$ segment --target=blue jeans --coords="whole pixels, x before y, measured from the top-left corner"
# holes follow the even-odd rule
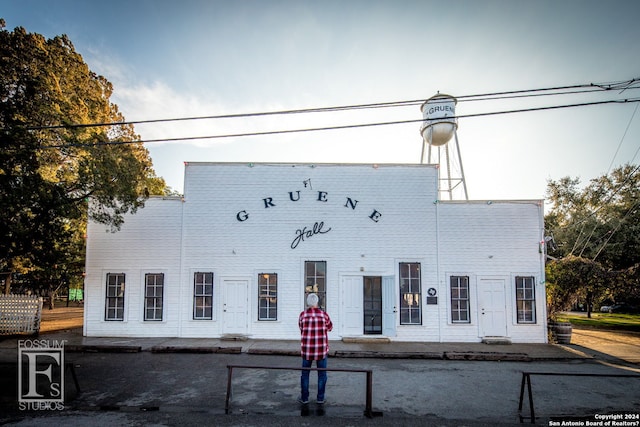
[[[310,370],[301,370],[301,399],[305,401],[309,400],[309,382]],[[318,384],[317,401],[324,401],[325,397],[325,390],[327,379],[327,371],[317,371],[318,375]],[[317,368],[327,368],[327,358],[325,357],[324,359],[315,361]],[[302,368],[311,368],[313,361],[311,360],[302,359]]]

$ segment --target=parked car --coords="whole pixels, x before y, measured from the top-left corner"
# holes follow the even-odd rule
[[[610,312],[611,306],[607,305],[603,305],[605,306],[601,306],[600,311],[602,312],[606,312],[606,313]]]
[[[638,307],[629,304],[623,303],[619,304],[616,304],[612,305],[609,309],[609,313],[634,313],[638,312]]]

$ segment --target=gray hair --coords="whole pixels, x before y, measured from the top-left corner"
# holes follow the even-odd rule
[[[310,293],[307,297],[307,305],[311,307],[317,307],[319,301],[319,297],[314,293]]]

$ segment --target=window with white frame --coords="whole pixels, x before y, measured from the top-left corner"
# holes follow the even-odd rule
[[[420,263],[399,263],[400,279],[400,325],[421,324],[421,268]]]
[[[535,302],[535,284],[534,277],[526,276],[517,276],[515,280],[516,292],[517,318],[517,323],[536,323]]]
[[[324,311],[326,308],[326,280],[327,270],[326,261],[306,261],[305,264],[305,301],[306,303],[306,298],[309,293],[315,293],[318,295],[319,299],[318,307]]]
[[[144,321],[161,321],[163,316],[163,300],[164,278],[164,273],[149,273],[145,275],[145,291],[144,314]]]
[[[450,276],[450,283],[451,309],[451,321],[454,323],[470,323],[470,308],[469,285],[469,276]]]
[[[258,320],[277,320],[277,288],[278,284],[277,279],[277,274],[273,273],[260,273],[258,276]]]
[[[106,282],[105,320],[110,321],[120,321],[124,320],[124,308],[125,286],[125,273],[107,273]]]
[[[196,272],[194,275],[194,292],[193,315],[193,320],[212,320],[213,294],[213,278],[214,276],[212,272]]]

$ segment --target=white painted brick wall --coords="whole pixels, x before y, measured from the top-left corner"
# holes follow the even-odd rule
[[[146,201],[144,208],[139,210],[137,214],[128,216],[120,231],[113,233],[103,225],[89,222],[87,229],[87,248],[85,290],[85,307],[84,333],[88,336],[178,336],[179,312],[177,303],[180,293],[180,262],[182,201],[178,198],[167,199],[152,197]],[[164,310],[162,322],[143,321],[145,273],[164,273]],[[106,273],[125,273],[125,321],[105,321]]]
[[[399,262],[420,262],[422,267],[423,303],[428,288],[433,287],[438,291],[439,305],[423,305],[422,326],[397,325],[397,341],[479,341],[477,317],[468,325],[452,325],[449,319],[448,273],[467,273],[477,277],[489,275],[507,277],[511,290],[514,275],[536,276],[539,318],[544,312],[544,289],[538,244],[542,234],[542,206],[533,202],[458,203],[450,202],[436,203],[437,168],[429,165],[346,165],[234,164],[188,163],[185,172],[185,200],[150,199],[137,215],[129,216],[120,232],[112,234],[93,223],[88,228],[85,331],[86,335],[217,337],[224,332],[224,279],[248,279],[248,334],[256,338],[295,339],[299,337],[297,318],[303,307],[304,261],[327,261],[327,309],[336,326],[330,338],[340,339],[340,274],[395,276],[397,284]],[[144,273],[165,272],[165,320],[160,324],[142,321]],[[107,271],[127,273],[126,322],[104,322],[105,283]],[[214,273],[214,320],[192,320],[193,300],[193,274],[198,271]],[[257,321],[258,273],[278,273],[278,321]],[[509,316],[509,331],[514,341],[543,342],[546,334],[544,322],[524,326],[515,324]],[[308,237],[292,250],[291,245],[298,229],[310,228],[323,221],[326,233]],[[241,222],[236,217],[239,211],[247,211],[249,218]],[[377,223],[368,218],[376,209],[381,215]],[[348,197],[357,202],[356,208],[345,207]],[[289,192],[300,196],[298,201],[289,200]],[[265,198],[270,198],[274,206],[265,207]],[[320,191],[327,201],[318,201]],[[516,305],[509,293],[509,305]]]
[[[514,342],[546,342],[546,316],[544,282],[544,254],[540,252],[540,242],[544,236],[542,201],[513,201],[509,202],[497,202],[439,203],[438,215],[440,246],[440,295],[445,296],[444,303],[439,306],[443,320],[442,334],[450,341],[465,341],[480,340],[479,331],[478,295],[479,277],[504,277],[506,285],[507,332]],[[449,284],[448,279],[450,275],[470,275],[471,324],[454,324],[450,322]],[[534,325],[516,323],[515,276],[534,276],[536,285],[536,311],[538,323]]]
[[[365,274],[396,275],[397,261],[407,258],[424,262],[435,260],[435,247],[425,249],[424,240],[435,238],[435,225],[427,223],[424,217],[434,213],[435,185],[435,169],[430,166],[383,166],[375,168],[370,165],[271,165],[197,164],[187,165],[184,254],[189,264],[205,266],[216,273],[216,311],[221,312],[223,299],[221,281],[223,277],[244,275],[250,278],[250,314],[249,333],[257,337],[298,339],[297,317],[303,308],[304,261],[327,261],[327,308],[336,326],[331,338],[339,338],[340,313],[339,300],[339,274],[347,272]],[[257,275],[261,272],[277,272],[279,285],[278,321],[272,322],[257,321]],[[297,228],[312,227],[315,222],[323,222],[329,233],[312,237],[291,249]],[[182,332],[195,336],[208,333],[205,325],[197,328],[196,322],[185,319]],[[235,216],[243,210],[248,212],[250,218],[242,223]],[[377,223],[368,218],[377,209],[382,215]],[[357,202],[356,208],[345,207],[348,197]],[[265,208],[264,198],[272,198],[273,206]],[[326,202],[318,200],[318,192],[326,192]],[[190,307],[191,301],[185,298],[182,305],[185,310]],[[299,190],[299,200],[294,202],[289,199],[289,191],[296,199]]]

